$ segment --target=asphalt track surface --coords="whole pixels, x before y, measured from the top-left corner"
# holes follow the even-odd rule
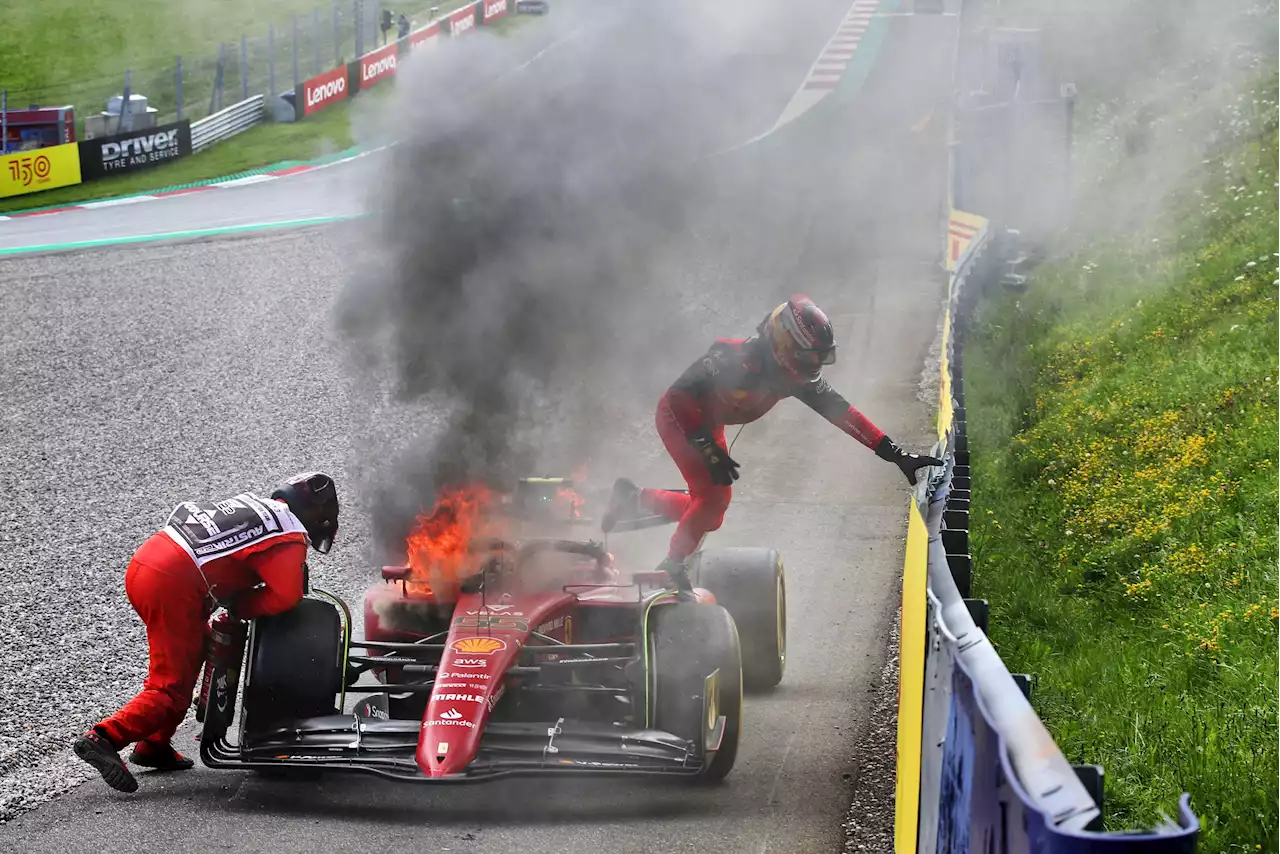
[[[82,727],[132,695],[142,675],[146,641],[136,620],[120,630],[102,614],[127,609],[120,581],[129,553],[180,498],[270,484],[283,472],[319,464],[353,484],[370,449],[429,426],[430,412],[398,408],[348,380],[327,313],[362,242],[354,226],[328,226],[260,235],[9,258],[0,269],[5,463],[0,488],[8,500],[5,547],[10,573],[28,579],[5,591],[4,648],[33,656],[29,668],[3,676],[3,729],[21,733],[26,710],[53,709]],[[745,472],[724,526],[708,545],[774,545],[788,567],[790,649],[786,679],[773,695],[747,699],[744,742],[734,772],[721,787],[695,788],[645,781],[517,781],[431,790],[342,775],[297,784],[205,769],[170,776],[142,774],[139,794],[120,796],[94,779],[0,827],[0,849],[34,852],[451,850],[456,851],[837,851],[844,843],[839,822],[859,781],[851,753],[866,720],[898,598],[907,496],[900,474],[796,403],[786,403],[738,437],[733,453]],[[885,19],[888,34],[864,87],[842,89],[804,118],[755,146],[708,161],[706,182],[739,188],[707,209],[708,227],[671,252],[685,259],[688,279],[676,285],[706,305],[705,336],[746,334],[781,289],[806,289],[829,309],[843,345],[830,381],[902,445],[931,445],[930,409],[917,391],[944,292],[939,249],[945,163],[944,121],[952,18],[903,16]],[[757,54],[741,56],[737,79],[753,93],[759,112],[727,121],[718,137],[689,140],[692,153],[716,152],[771,125],[848,5],[825,0],[800,15],[774,3],[773,37]],[[283,207],[298,215],[325,215],[352,173],[335,170],[227,191],[217,202],[261,219]],[[184,216],[196,228],[231,212],[199,210],[209,195],[40,218],[64,240],[84,239],[95,215],[110,214],[147,234]],[[345,502],[342,548],[315,563],[319,583],[355,600],[374,577],[359,491]],[[650,428],[654,396],[626,403],[627,425],[616,425],[617,466],[646,483],[679,483]],[[611,544],[623,559],[657,562],[666,530]],[[701,353],[703,338],[661,358],[669,375]],[[60,657],[92,664],[66,686]],[[69,762],[56,738],[48,746],[49,762]],[[190,721],[179,733],[180,748],[194,750]],[[539,70],[551,85],[560,65],[548,63]],[[616,27],[589,37],[623,37]]]

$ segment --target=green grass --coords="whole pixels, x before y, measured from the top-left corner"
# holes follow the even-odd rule
[[[0,199],[0,212],[62,205],[91,200],[143,193],[163,187],[174,187],[242,173],[284,161],[305,161],[351,148],[353,144],[349,115],[357,99],[339,104],[297,123],[259,125],[225,143],[214,146],[192,156],[142,172],[28,195]],[[374,92],[391,91],[388,86]]]
[[[1257,121],[1207,159],[1194,187],[1178,195],[1159,220],[1052,259],[1036,270],[1028,292],[990,298],[980,309],[966,349],[967,408],[973,458],[975,595],[992,601],[992,635],[1011,670],[1038,674],[1034,705],[1070,761],[1105,765],[1108,829],[1148,826],[1186,790],[1205,825],[1199,852],[1277,851],[1277,503],[1277,379],[1277,176],[1276,85],[1272,74]]]
[[[335,35],[332,0],[232,0],[178,3],[163,0],[109,0],[93,4],[70,0],[0,0],[0,56],[4,57],[0,86],[9,90],[10,106],[73,104],[79,120],[106,109],[106,99],[122,92],[125,69],[131,70],[133,91],[147,96],[163,123],[176,116],[176,56],[183,56],[183,117],[197,120],[209,112],[220,42],[226,42],[222,106],[241,100],[246,84],[250,95],[270,90],[270,57],[274,51],[276,93],[292,87],[292,16],[299,16],[299,77],[305,78],[355,57],[354,3],[349,0],[338,0],[339,26]],[[465,0],[384,0],[397,14],[403,11],[420,27],[428,21],[428,9],[437,4],[442,15],[462,5]],[[364,50],[372,50],[381,43],[381,34],[372,29],[374,0],[366,0],[370,24],[366,24]],[[247,36],[247,75],[241,79],[240,36]],[[268,26],[274,26],[274,41],[268,45]]]

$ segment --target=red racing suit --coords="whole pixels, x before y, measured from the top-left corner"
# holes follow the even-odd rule
[[[641,503],[651,511],[679,523],[670,541],[669,558],[682,561],[696,550],[705,534],[719,529],[731,499],[732,487],[714,484],[702,455],[690,444],[688,434],[699,429],[708,429],[725,450],[724,426],[752,423],[787,396],[796,398],[872,450],[885,434],[833,389],[822,376],[810,381],[796,381],[775,367],[771,354],[754,339],[718,339],[701,359],[688,368],[660,399],[655,416],[657,432],[687,482],[689,493],[655,489],[642,490]]]
[[[164,750],[188,710],[203,660],[206,623],[217,603],[229,603],[234,616],[247,619],[283,612],[295,606],[303,596],[305,559],[309,541],[301,523],[283,503],[246,493],[218,502],[184,502],[175,508],[164,527],[141,545],[131,559],[124,578],[127,598],[147,628],[150,667],[141,692],[118,712],[93,727],[118,749],[137,741],[141,753]]]

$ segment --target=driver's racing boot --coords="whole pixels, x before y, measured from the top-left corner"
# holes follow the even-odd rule
[[[634,519],[638,518],[641,510],[640,503],[641,489],[633,482],[626,478],[618,478],[615,482],[608,504],[601,521],[601,528],[604,533],[610,533],[619,521]]]
[[[136,744],[128,759],[129,763],[142,767],[163,771],[187,770],[194,766],[194,761],[182,755],[170,743],[159,747],[150,742],[143,741]]]
[[[688,599],[694,598],[694,590],[685,564],[670,557],[666,557],[656,569],[666,572],[679,593],[681,598]]]
[[[138,782],[121,759],[117,750],[107,738],[95,731],[90,730],[75,740],[73,750],[76,756],[93,766],[101,775],[106,783],[114,789],[127,793],[137,792]]]

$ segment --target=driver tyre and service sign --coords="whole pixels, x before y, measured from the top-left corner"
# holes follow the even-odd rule
[[[177,122],[78,142],[81,175],[85,182],[116,175],[131,174],[192,154],[192,143],[190,120]]]
[[[348,76],[348,65],[343,65],[306,80],[303,84],[302,116],[308,116],[349,97]]]
[[[42,148],[0,156],[0,198],[4,198],[38,192],[49,189],[80,184],[82,179],[78,142]]]

